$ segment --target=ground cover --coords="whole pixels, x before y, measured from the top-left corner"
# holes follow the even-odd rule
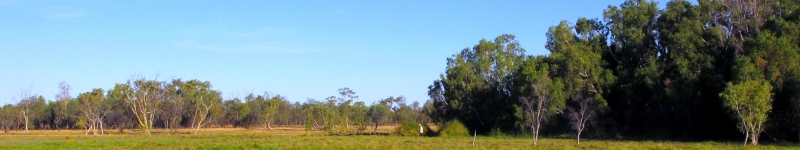
[[[496,137],[478,136],[473,146],[473,137],[405,137],[386,135],[392,127],[383,127],[378,131],[383,134],[330,136],[323,132],[307,132],[299,127],[278,127],[273,130],[232,128],[216,128],[206,129],[195,135],[191,133],[189,129],[181,130],[181,134],[169,134],[164,130],[156,130],[155,135],[149,136],[140,131],[127,131],[121,135],[117,130],[108,130],[109,134],[101,135],[84,135],[82,130],[63,130],[59,131],[47,130],[35,130],[25,134],[20,131],[15,131],[9,134],[0,135],[0,149],[295,149],[379,149],[383,150],[400,149],[524,149],[799,149],[793,145],[784,145],[766,144],[758,146],[742,146],[741,143],[727,142],[679,142],[645,141],[595,140],[589,139],[583,140],[578,146],[573,139],[540,138],[538,144],[534,146],[530,138],[518,137]]]

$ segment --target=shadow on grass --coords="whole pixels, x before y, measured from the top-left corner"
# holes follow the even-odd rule
[[[367,136],[371,135],[384,136],[388,136],[392,135],[391,133],[379,132],[375,133],[329,133],[326,135],[331,136]]]

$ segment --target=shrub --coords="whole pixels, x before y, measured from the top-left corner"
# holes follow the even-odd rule
[[[444,124],[439,130],[439,136],[443,137],[454,136],[469,136],[470,134],[469,130],[459,121],[457,120],[453,120]]]
[[[400,124],[396,129],[395,134],[399,135],[400,136],[404,136],[408,137],[419,136],[419,125],[422,124],[416,121],[410,120],[409,121],[405,121],[401,123]]]

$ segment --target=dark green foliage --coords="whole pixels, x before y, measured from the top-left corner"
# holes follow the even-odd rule
[[[591,104],[590,112],[596,113],[587,123],[589,137],[602,137],[693,140],[719,139],[730,140],[746,136],[738,132],[736,119],[730,117],[729,111],[719,94],[729,87],[726,83],[736,83],[749,80],[766,81],[770,86],[772,111],[768,113],[764,124],[767,139],[779,141],[800,141],[800,44],[800,8],[795,0],[740,1],[726,0],[700,0],[696,3],[680,0],[668,1],[664,9],[657,8],[658,3],[644,0],[628,0],[617,6],[610,6],[603,13],[603,19],[592,19],[580,18],[573,24],[564,20],[546,33],[548,40],[545,47],[552,53],[548,56],[528,57],[506,57],[508,53],[500,53],[495,48],[505,46],[502,42],[482,40],[471,49],[465,49],[449,58],[445,73],[429,87],[430,105],[426,106],[426,113],[436,122],[456,119],[463,120],[466,126],[481,133],[487,133],[493,129],[505,132],[515,132],[526,131],[528,127],[522,126],[528,119],[520,111],[526,110],[518,100],[543,95],[520,92],[534,84],[520,78],[525,72],[504,72],[504,68],[516,68],[520,70],[531,70],[527,66],[549,66],[548,75],[555,81],[562,82],[568,110],[580,110],[582,104]],[[566,126],[576,120],[573,111],[567,111],[549,121],[546,126]],[[530,58],[540,58],[536,65],[510,65],[499,60],[514,60],[511,62],[525,62]],[[522,49],[514,41],[513,49]],[[544,77],[544,73],[539,73],[538,77]]]
[[[457,119],[464,121],[465,125],[479,132],[486,133],[491,129],[499,128],[505,131],[514,130],[515,123],[519,118],[511,114],[515,113],[514,106],[520,102],[512,96],[513,84],[508,84],[515,79],[514,73],[524,59],[523,50],[513,35],[504,34],[492,41],[484,39],[472,48],[467,48],[447,59],[446,73],[430,87],[428,93],[432,98],[437,111],[442,112],[430,117],[437,121]]]

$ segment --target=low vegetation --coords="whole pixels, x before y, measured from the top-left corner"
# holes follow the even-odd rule
[[[438,136],[443,137],[453,137],[468,136],[469,132],[467,128],[460,122],[456,120],[454,120],[446,123],[442,126],[441,130],[438,131]]]
[[[152,129],[152,136],[148,136],[144,130],[126,132],[122,134],[115,131],[102,135],[87,136],[83,134],[84,130],[30,130],[28,134],[22,136],[22,131],[14,131],[5,135],[0,135],[0,149],[540,149],[703,149],[787,149],[798,148],[791,145],[777,145],[763,144],[759,146],[743,146],[738,142],[677,142],[643,141],[587,140],[578,145],[571,139],[547,138],[540,138],[537,145],[533,145],[529,137],[522,137],[500,138],[480,136],[474,139],[476,144],[472,145],[473,137],[469,136],[447,137],[407,137],[383,134],[372,134],[344,136],[333,136],[321,131],[306,133],[303,126],[275,127],[271,130],[235,128],[205,128],[198,134],[193,134],[194,129],[177,129],[178,134],[169,134],[170,131],[162,129]],[[395,126],[381,126],[378,133],[388,133],[394,130]]]

